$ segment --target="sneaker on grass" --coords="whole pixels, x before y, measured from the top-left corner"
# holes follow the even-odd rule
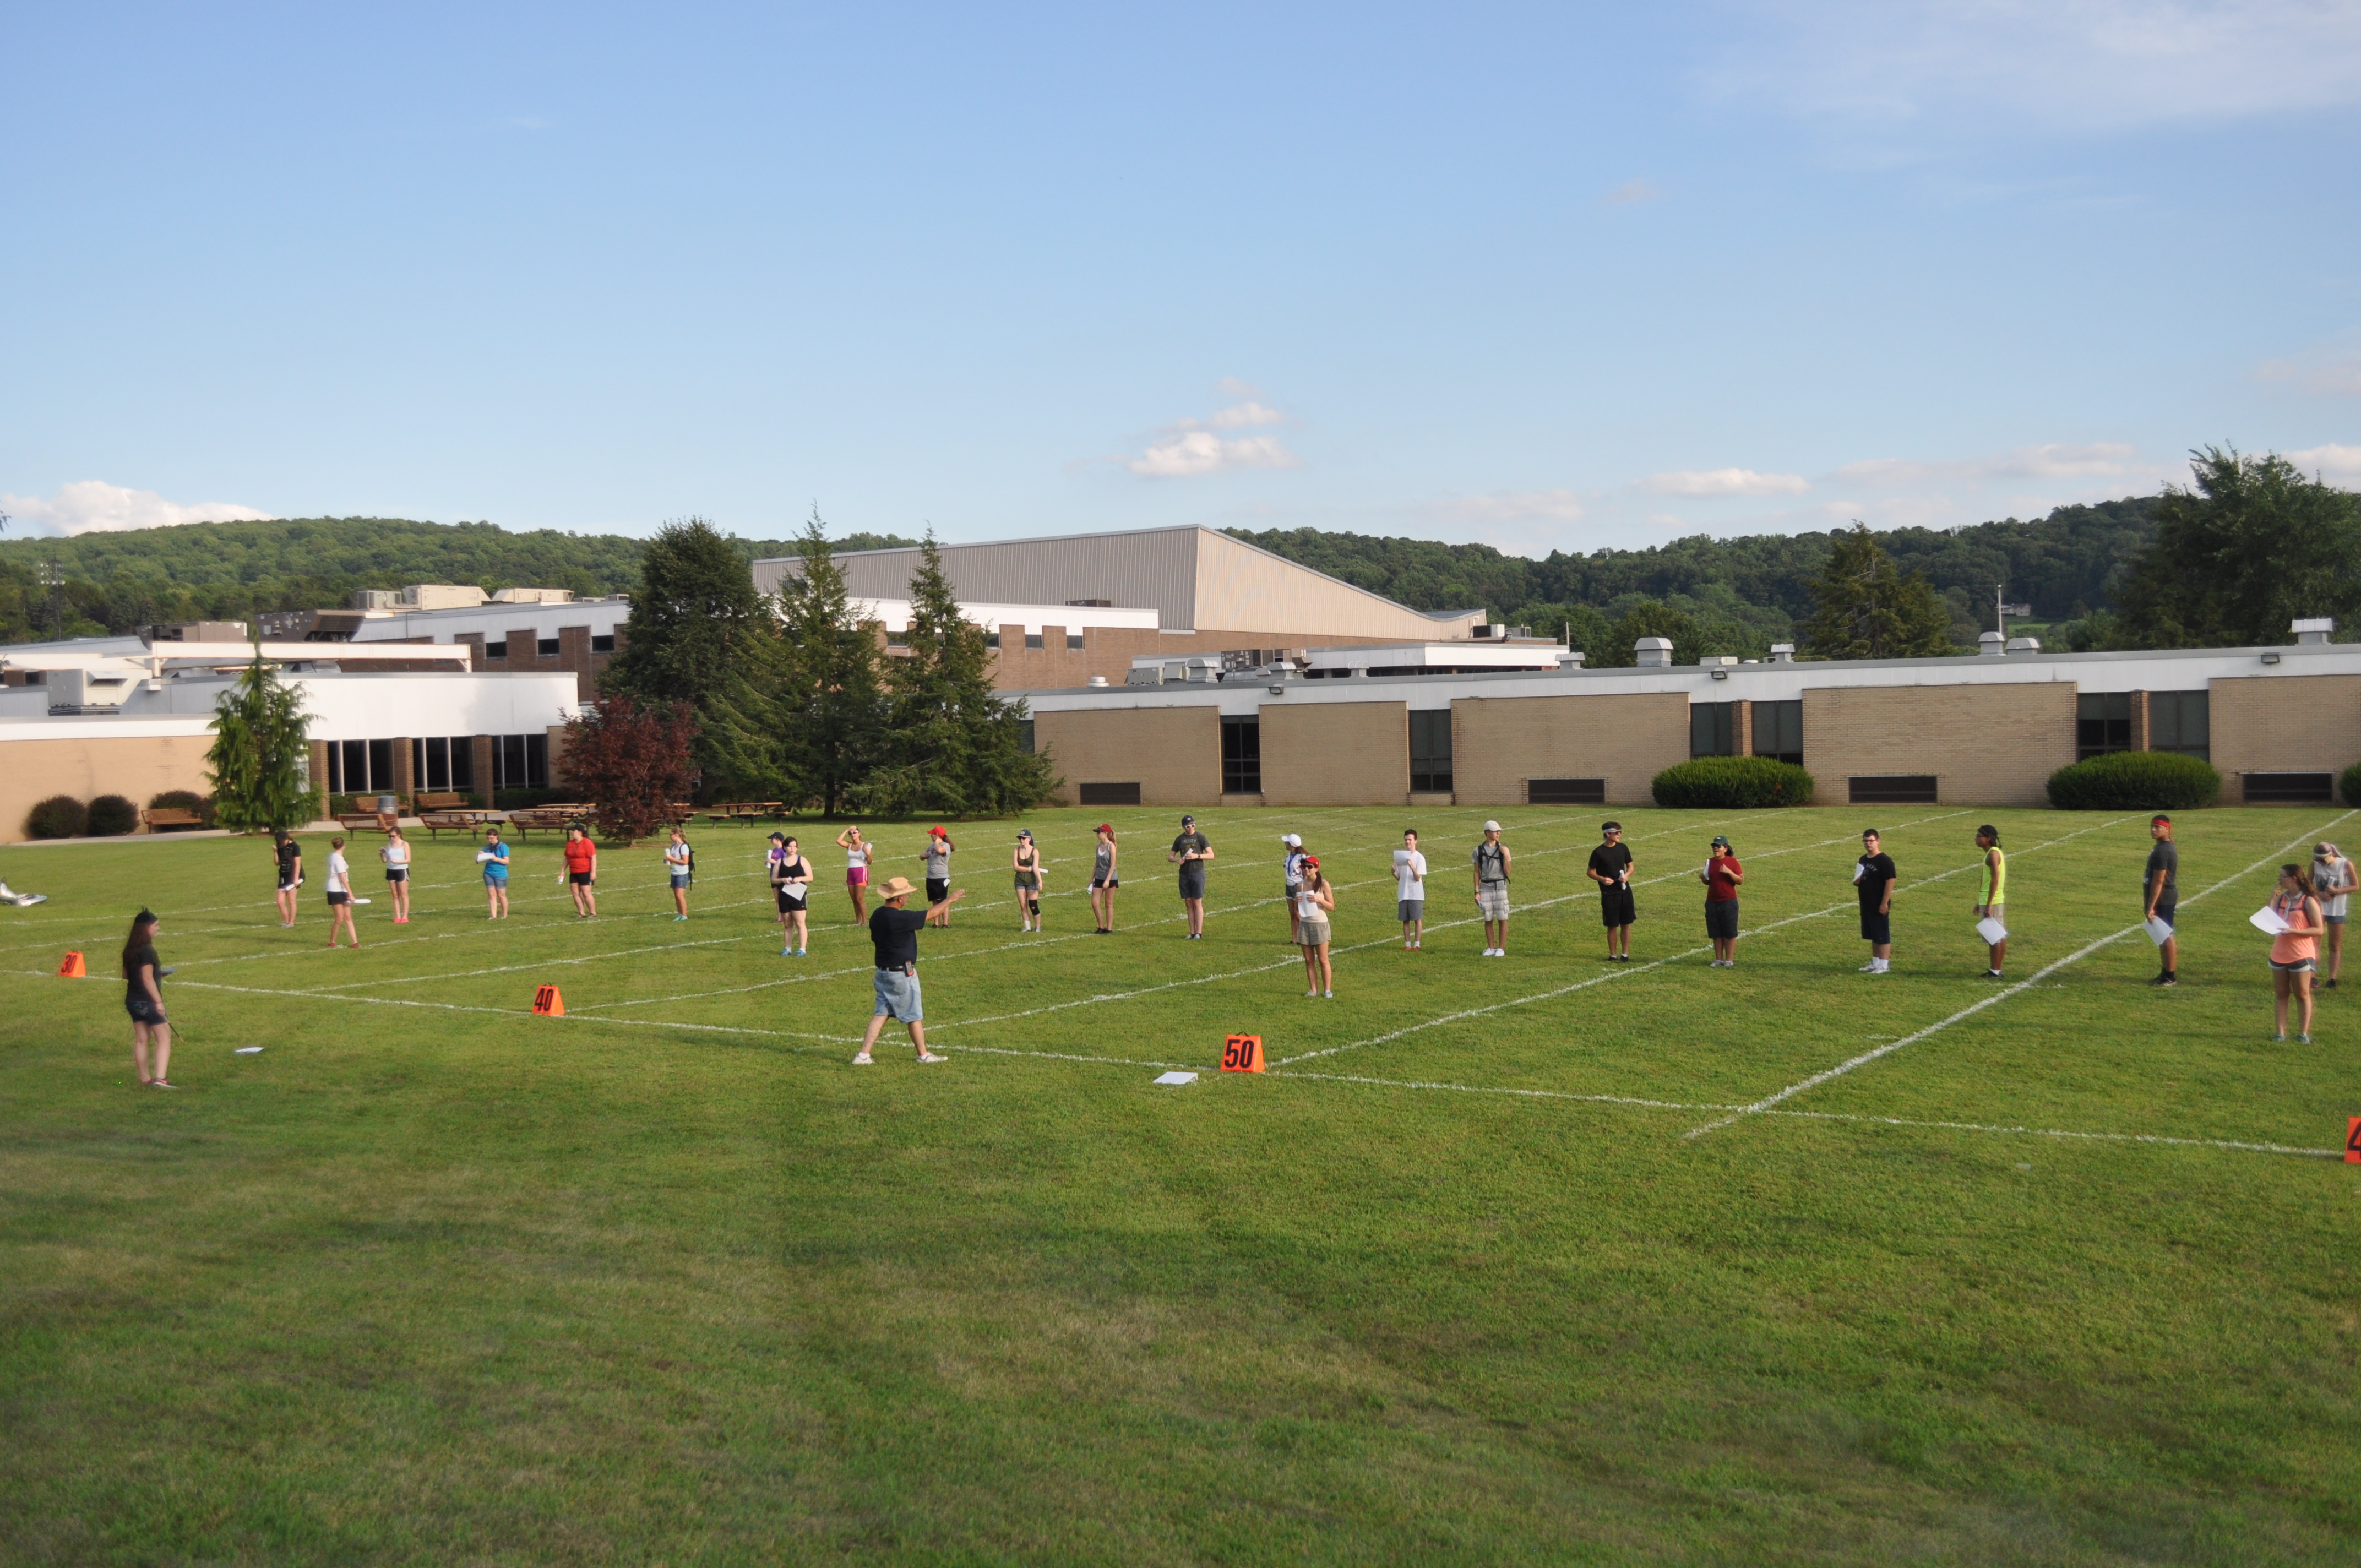
[[[944,1056],[928,1051],[922,1051],[915,1059],[920,1065],[934,1065],[945,1062],[948,1058]]]
[[[873,1065],[873,1058],[869,1051],[864,1050],[856,1054],[852,1060],[852,1065]]]

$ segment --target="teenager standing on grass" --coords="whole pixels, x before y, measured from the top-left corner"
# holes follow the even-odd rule
[[[1112,934],[1115,900],[1118,885],[1116,833],[1111,824],[1102,822],[1094,830],[1096,835],[1090,895],[1097,934]]]
[[[1011,860],[1016,896],[1020,907],[1020,929],[1038,932],[1042,928],[1040,899],[1045,870],[1030,828],[1019,830]]]
[[[395,924],[405,924],[410,922],[410,873],[412,848],[396,826],[388,831],[387,844],[379,852],[383,865]]]
[[[676,826],[672,828],[664,850],[664,858],[670,888],[676,910],[675,922],[688,919],[687,898],[693,869],[693,852],[681,828]]]
[[[1204,914],[1203,904],[1206,886],[1206,864],[1216,855],[1205,836],[1197,830],[1193,815],[1183,815],[1180,833],[1173,841],[1168,859],[1179,866],[1180,893],[1187,916],[1189,928],[1185,939],[1202,939]]]
[[[563,847],[563,868],[560,881],[569,887],[578,918],[596,917],[595,885],[597,864],[597,847],[584,828],[575,825],[566,829],[566,839]]]
[[[1631,928],[1636,918],[1636,903],[1631,882],[1634,862],[1631,849],[1621,842],[1620,823],[1610,820],[1602,824],[1602,843],[1590,853],[1587,875],[1598,884],[1602,901],[1602,920],[1606,929],[1607,961],[1630,961]]]
[[[2354,863],[2343,856],[2334,844],[2323,841],[2316,846],[2311,874],[2316,894],[2320,899],[2329,943],[2328,970],[2321,989],[2336,989],[2341,968],[2342,936],[2347,921],[2349,895],[2361,889],[2357,884]]]
[[[927,897],[930,906],[943,903],[950,887],[950,862],[955,847],[944,827],[936,826],[929,828],[927,844],[922,852],[925,867]],[[947,908],[943,924],[949,926],[949,912]]]
[[[1290,833],[1282,836],[1283,901],[1288,910],[1290,927],[1290,944],[1301,945],[1298,901],[1302,881],[1302,863],[1305,858],[1301,835]]]
[[[842,830],[836,839],[837,844],[845,850],[847,856],[846,883],[857,923],[867,923],[865,905],[872,847],[862,837],[861,830],[856,824]]]
[[[1506,958],[1506,933],[1510,914],[1509,895],[1512,859],[1510,850],[1501,841],[1499,823],[1488,820],[1483,826],[1483,838],[1473,852],[1474,897],[1484,924],[1485,947],[1482,956]]]
[[[485,829],[486,844],[476,857],[482,869],[483,881],[488,899],[488,918],[496,920],[509,917],[509,878],[511,860],[510,847],[502,840],[498,827],[489,827]]]
[[[2177,935],[2173,931],[2177,901],[2177,847],[2173,840],[2173,826],[2169,816],[2158,815],[2151,818],[2149,829],[2153,844],[2147,862],[2144,881],[2146,920],[2162,923],[2169,934],[2158,946],[2161,971],[2150,984],[2167,988],[2177,986]]]
[[[928,1050],[924,1041],[922,997],[917,974],[917,934],[927,924],[946,924],[950,905],[964,896],[964,890],[950,891],[922,913],[903,907],[916,889],[906,879],[897,876],[887,881],[879,890],[884,902],[868,921],[875,958],[874,1010],[853,1065],[872,1065],[873,1047],[889,1015],[906,1025],[919,1063],[932,1066],[947,1059]]]
[[[1983,857],[1980,872],[1980,890],[1975,910],[1978,920],[1990,919],[2003,927],[2003,938],[1989,944],[1989,965],[1983,978],[2002,979],[2005,952],[2006,857],[1999,846],[1999,837],[1996,827],[1985,824],[1977,829],[1975,841]]]
[[[810,863],[801,856],[798,839],[774,832],[769,872],[770,880],[774,890],[778,921],[784,930],[781,956],[805,957],[807,945],[807,899],[814,874]]]
[[[159,925],[159,916],[143,908],[134,919],[120,960],[126,987],[125,1005],[132,1020],[135,1069],[141,1085],[168,1090],[174,1088],[167,1077],[170,1047],[170,1026],[160,992],[161,979],[167,971],[161,967],[153,941]],[[150,1047],[154,1053],[150,1072]]]
[[[1740,888],[1743,880],[1742,868],[1727,837],[1717,836],[1710,841],[1708,861],[1698,874],[1706,888],[1705,923],[1716,954],[1709,967],[1735,968],[1735,943],[1740,934]]]
[[[1872,958],[1860,972],[1881,975],[1890,972],[1891,936],[1890,907],[1898,872],[1892,858],[1882,851],[1880,832],[1872,828],[1862,834],[1863,852],[1858,861],[1854,877],[1860,905],[1861,937],[1872,944]]]
[[[284,829],[275,829],[273,835],[277,881],[276,899],[283,928],[291,928],[296,925],[302,876],[302,860],[300,847],[292,836]]]
[[[1333,1000],[1332,928],[1330,919],[1334,907],[1334,889],[1323,873],[1317,858],[1306,855],[1302,862],[1303,880],[1297,895],[1298,939],[1303,954],[1308,982],[1307,998],[1324,996]]]
[[[1394,857],[1397,883],[1398,917],[1402,926],[1405,950],[1416,950],[1422,948],[1424,897],[1423,881],[1428,869],[1426,859],[1419,850],[1418,835],[1414,829],[1405,829],[1402,849],[1396,851]]]
[[[2269,960],[2274,981],[2274,1041],[2285,1042],[2290,992],[2300,1003],[2300,1042],[2310,1045],[2313,1008],[2312,980],[2316,969],[2317,939],[2327,928],[2307,870],[2294,863],[2281,866],[2279,888],[2268,906],[2286,925],[2274,938]]]
[[[341,929],[350,934],[352,948],[359,947],[357,927],[354,922],[349,865],[343,852],[346,840],[341,835],[331,839],[324,893],[330,906],[332,925],[327,945],[333,950],[338,946],[337,934]]]

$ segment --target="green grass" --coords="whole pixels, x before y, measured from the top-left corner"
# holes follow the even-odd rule
[[[237,839],[0,850],[0,877],[51,901],[0,920],[0,1559],[26,1563],[2321,1562],[2361,1557],[2361,1170],[2331,1158],[2361,1100],[2346,992],[2324,997],[2312,1047],[2272,1045],[2254,871],[2192,906],[2190,895],[2322,833],[2337,811],[2215,810],[2183,820],[2183,987],[2160,993],[2136,933],[1877,1060],[1697,1138],[1684,1134],[1993,995],[1969,916],[1974,824],[1995,819],[2012,853],[2012,985],[2131,925],[2147,839],[2137,819],[1926,807],[1722,815],[1624,811],[1643,882],[1635,963],[1609,970],[1582,868],[1598,812],[1500,811],[1520,856],[1510,960],[1482,960],[1464,863],[1481,810],[1423,811],[1435,931],[1420,955],[1400,950],[1387,867],[1403,812],[1201,812],[1216,848],[1208,940],[1185,943],[1162,850],[1177,814],[1126,812],[1118,936],[1087,934],[1088,811],[1030,818],[1052,861],[1048,937],[1018,934],[1005,863],[1014,823],[961,827],[957,925],[923,939],[930,1036],[950,1063],[848,1065],[870,1008],[868,957],[825,851],[812,958],[777,956],[752,828],[701,831],[694,920],[673,924],[653,845],[603,856],[601,920],[571,919],[544,839],[521,850],[513,921],[486,924],[467,845],[421,844],[417,923],[363,911],[364,948],[330,954],[316,892],[295,932],[277,927],[261,844]],[[137,1090],[112,955],[143,901],[164,914],[179,1093]],[[1299,828],[1341,883],[1337,1001],[1306,1001],[1275,897],[1277,834]],[[1865,816],[1902,865],[1894,974],[1863,977],[1847,879]],[[1733,836],[1750,875],[1740,970],[1708,970],[1692,867],[1717,829]],[[1261,1077],[1213,1073],[1225,1031],[1260,1032],[1276,1065]],[[917,828],[884,828],[885,872],[917,873]],[[565,1019],[526,1015],[542,981],[564,988]],[[1189,1088],[1152,1086],[1162,1063],[1206,1069]],[[69,947],[102,979],[52,978]]]

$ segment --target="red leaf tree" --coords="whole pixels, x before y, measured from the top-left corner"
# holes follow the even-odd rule
[[[672,822],[672,803],[687,798],[694,778],[692,745],[700,729],[687,702],[651,706],[616,696],[583,711],[566,724],[563,770],[571,785],[593,803],[600,835],[629,844]]]

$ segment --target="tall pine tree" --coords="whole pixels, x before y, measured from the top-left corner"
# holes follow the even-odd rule
[[[1824,659],[1878,659],[1945,655],[1956,652],[1949,638],[1949,614],[1943,602],[1917,571],[1905,577],[1865,525],[1857,522],[1850,532],[1835,536],[1833,548],[1813,587],[1818,608],[1802,630],[1806,652]]]
[[[666,523],[653,535],[642,557],[640,582],[633,593],[625,644],[600,679],[602,694],[633,697],[644,705],[690,704],[699,723],[695,759],[707,790],[761,789],[776,780],[777,767],[762,765],[770,740],[763,727],[759,688],[750,683],[759,679],[779,630],[763,608],[744,554],[703,518],[693,517]]]
[[[829,816],[838,814],[884,756],[886,718],[875,636],[858,621],[816,506],[797,543],[803,571],[783,579],[774,603],[782,637],[766,708],[775,728],[786,798],[800,803],[817,800]]]
[[[2348,622],[2361,608],[2361,498],[2307,477],[2277,453],[2257,457],[2213,446],[2192,454],[2193,488],[2169,488],[2157,508],[2157,538],[2134,564],[2123,598],[2122,630],[2132,646],[2157,648],[2265,645],[2286,642],[2293,619],[2331,616]]]

